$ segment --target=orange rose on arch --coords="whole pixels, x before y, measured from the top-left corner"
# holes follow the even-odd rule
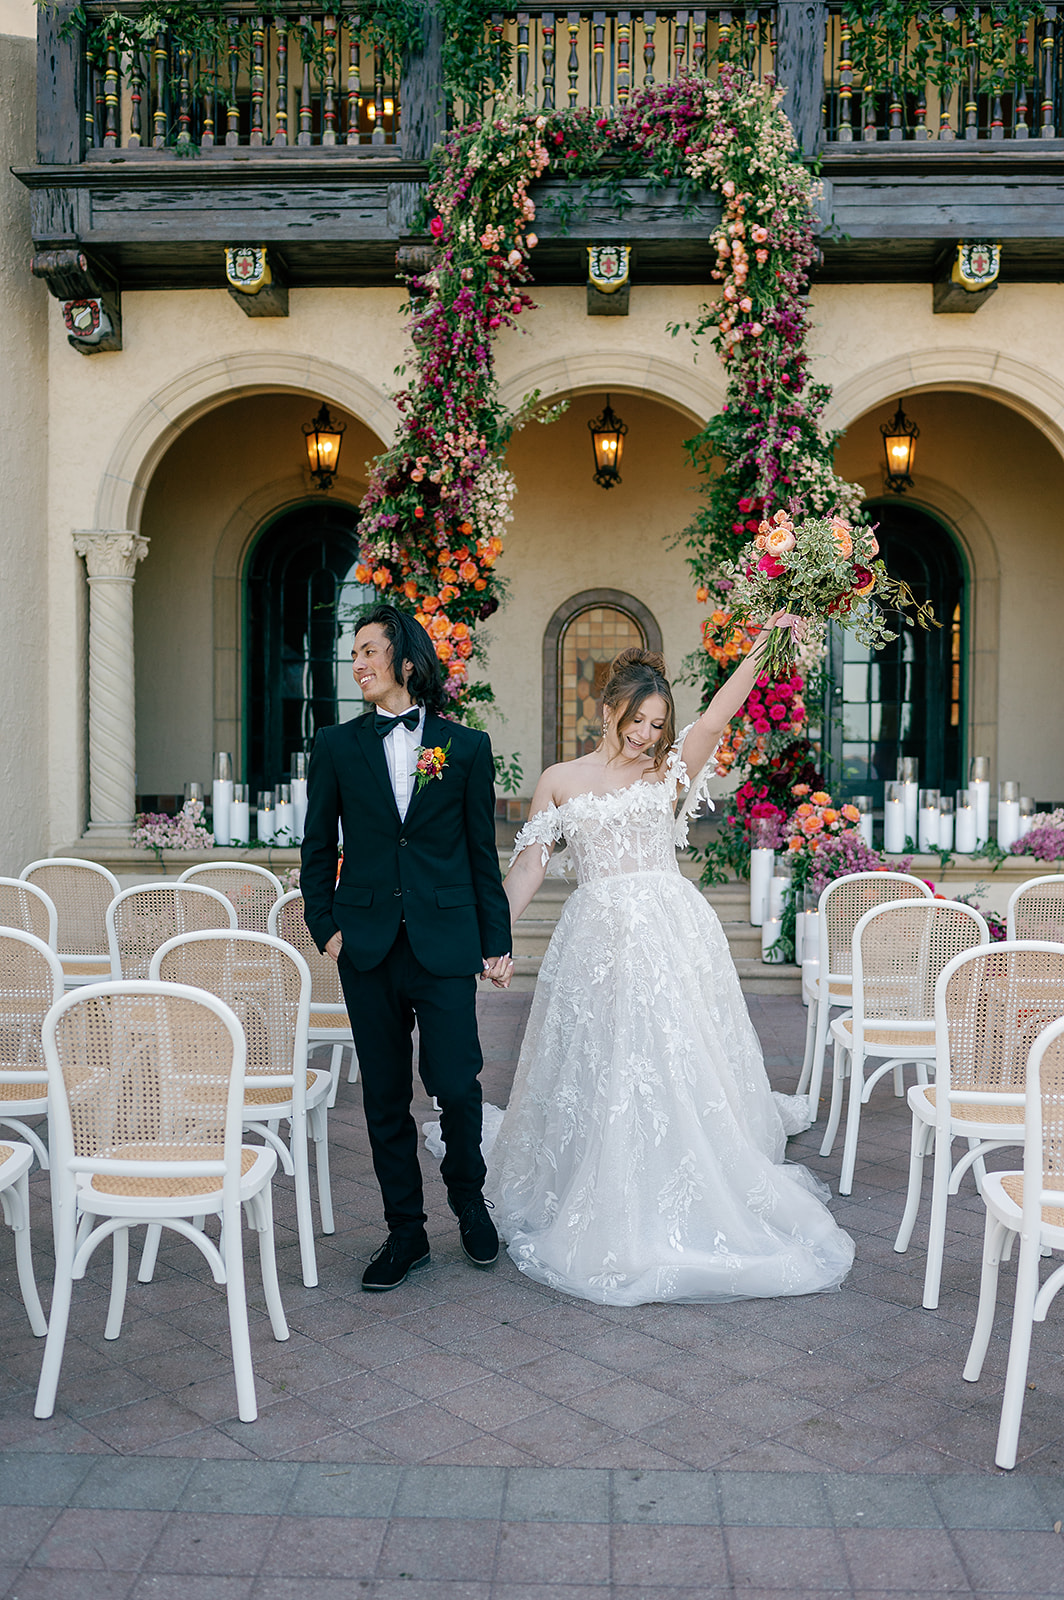
[[[471,640],[467,638],[462,638],[456,645],[456,653],[460,658],[467,659],[472,656],[473,648],[473,644]]]
[[[477,577],[479,572],[479,568],[476,563],[471,560],[466,560],[462,564],[459,570],[462,580],[467,583],[472,583]]]
[[[453,648],[449,640],[445,639],[438,639],[435,646],[437,656],[440,661],[446,663],[452,659],[453,653]]]
[[[429,630],[431,636],[437,640],[445,639],[450,634],[451,626],[449,619],[445,615],[441,614],[433,618]]]

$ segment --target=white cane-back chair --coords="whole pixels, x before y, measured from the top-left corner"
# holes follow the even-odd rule
[[[1064,944],[1064,874],[1042,876],[1030,879],[1016,888],[1010,897],[1007,909],[1006,936],[1008,940],[1040,940]]]
[[[225,861],[192,866],[181,873],[178,882],[211,888],[224,895],[234,907],[238,930],[269,933],[268,920],[272,909],[284,892],[281,881],[269,870],[252,864]]]
[[[188,932],[237,928],[236,913],[231,903],[217,890],[177,882],[130,888],[121,892],[108,907],[106,921],[112,978],[147,978],[152,958],[160,946],[172,938]]]
[[[58,957],[43,940],[20,930],[0,928],[0,1125],[15,1130],[36,1155],[43,1170],[49,1167],[48,1147],[27,1119],[40,1119],[48,1114],[48,1081],[40,1037],[45,1016],[64,991],[64,978]]]
[[[827,885],[821,894],[818,905],[818,990],[810,1050],[808,1040],[797,1092],[810,1094],[814,1119],[817,1114],[822,1081],[824,1054],[831,1010],[850,1007],[852,999],[852,937],[854,928],[865,912],[880,904],[905,898],[930,899],[933,891],[923,881],[906,874],[883,872],[867,872],[848,875]]]
[[[214,996],[191,988],[135,980],[86,986],[61,998],[44,1021],[43,1044],[51,1091],[53,1192],[56,1268],[49,1327],[34,1413],[41,1418],[53,1413],[71,1307],[73,1283],[83,1278],[92,1253],[109,1237],[113,1238],[112,1284],[104,1338],[119,1338],[127,1289],[129,1229],[137,1225],[164,1225],[194,1243],[209,1263],[215,1283],[226,1287],[239,1418],[252,1422],[257,1415],[245,1292],[241,1209],[258,1235],[263,1288],[274,1338],[288,1339],[274,1256],[271,1182],[277,1159],[272,1147],[242,1146],[245,1044],[239,1019]],[[213,1214],[222,1220],[219,1246],[203,1232],[202,1219]]]
[[[1029,1051],[1040,1031],[1064,1013],[1064,945],[1029,941],[996,943],[959,954],[941,971],[936,988],[934,1085],[914,1085],[908,1092],[912,1129],[909,1182],[905,1210],[894,1247],[901,1254],[907,1249],[920,1206],[924,1161],[933,1148],[932,1192],[923,1304],[929,1310],[938,1306],[945,1243],[948,1195],[957,1193],[962,1176],[972,1167],[980,1192],[986,1176],[984,1158],[992,1151],[1021,1143],[1024,1137],[1023,1097]],[[967,1142],[967,1152],[953,1162],[952,1141],[959,1137]]]
[[[270,913],[269,933],[290,944],[300,952],[310,971],[312,983],[309,1038],[311,1044],[331,1044],[329,1109],[335,1106],[344,1048],[351,1049],[351,1059],[347,1081],[354,1084],[358,1077],[358,1061],[336,961],[319,951],[305,923],[303,895],[297,890],[284,895]]]
[[[30,1212],[28,1178],[34,1152],[28,1144],[12,1141],[0,1143],[0,1215],[13,1232],[16,1267],[20,1291],[33,1335],[43,1337],[47,1331],[47,1324],[40,1301],[33,1270],[30,1233]]]
[[[49,858],[32,862],[19,874],[23,880],[44,891],[55,904],[57,915],[57,945],[67,988],[103,980],[111,975],[106,925],[107,906],[122,891],[118,879],[108,870],[99,864],[74,858]]]
[[[957,902],[912,899],[890,902],[863,914],[852,937],[852,1012],[833,1020],[834,1068],[830,1111],[820,1155],[830,1155],[839,1124],[844,1080],[849,1075],[849,1096],[839,1192],[848,1195],[852,1190],[862,1104],[867,1104],[874,1086],[888,1073],[893,1075],[896,1095],[903,1094],[903,1065],[916,1063],[919,1082],[927,1083],[927,1065],[935,1056],[934,996],[938,973],[959,952],[989,943],[989,928],[978,911]]]
[[[311,976],[300,954],[282,941],[266,935],[239,932],[188,934],[161,947],[152,961],[151,978],[207,989],[230,1007],[243,1024],[247,1043],[246,1089],[243,1116],[245,1130],[257,1133],[276,1151],[287,1174],[293,1176],[303,1283],[310,1288],[318,1283],[309,1173],[308,1138],[314,1143],[320,1219],[324,1235],[335,1232],[329,1168],[327,1105],[330,1082],[329,1073],[307,1068]],[[155,1238],[145,1251],[140,1271],[142,1282],[152,1276]],[[290,1141],[287,1145],[274,1129],[281,1119],[290,1123]]]
[[[1009,1258],[1017,1234],[1020,1242],[1007,1372],[1003,1395],[995,1460],[1001,1468],[1015,1467],[1034,1322],[1044,1322],[1053,1299],[1064,1285],[1064,1264],[1057,1264],[1040,1286],[1041,1254],[1064,1251],[1064,1017],[1043,1030],[1031,1048],[1024,1095],[1010,1098],[1025,1110],[1023,1170],[989,1172],[982,1184],[982,1197],[987,1209],[979,1303],[974,1331],[963,1377],[973,1383],[980,1377],[994,1323],[1000,1261]]]
[[[57,947],[57,918],[56,907],[45,891],[20,879],[0,877],[0,927],[12,928],[35,935],[55,951]]]

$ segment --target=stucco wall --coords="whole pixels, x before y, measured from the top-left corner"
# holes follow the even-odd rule
[[[46,493],[48,365],[46,327],[48,296],[44,285],[30,277],[29,195],[9,173],[9,166],[33,160],[35,49],[32,39],[0,35],[0,324],[4,331],[4,403],[0,416],[0,635],[3,653],[0,692],[0,875],[16,872],[43,849],[49,836],[46,748],[47,708],[46,664],[49,650],[46,554]],[[1,24],[9,23],[10,5],[0,17]]]

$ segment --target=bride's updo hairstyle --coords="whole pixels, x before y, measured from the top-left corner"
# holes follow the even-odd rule
[[[656,771],[661,768],[675,740],[675,708],[671,686],[667,678],[664,658],[661,654],[636,647],[629,647],[618,654],[612,663],[602,696],[603,710],[611,712],[611,724],[618,737],[623,737],[624,732],[634,719],[642,703],[651,695],[660,695],[665,702],[666,714],[662,732],[653,748],[653,765]]]

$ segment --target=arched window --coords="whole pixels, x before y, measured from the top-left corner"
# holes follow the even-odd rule
[[[848,794],[867,792],[882,804],[884,782],[895,778],[899,756],[918,757],[921,786],[952,792],[962,784],[966,719],[966,577],[958,547],[944,527],[927,512],[894,499],[867,506],[877,531],[881,554],[891,575],[907,582],[919,602],[930,601],[940,627],[925,630],[901,624],[898,639],[880,651],[868,651],[849,633],[833,630],[830,647],[831,712],[829,738],[837,789]]]
[[[623,649],[632,646],[661,650],[661,630],[647,607],[630,595],[607,589],[585,591],[569,599],[553,616],[544,636],[544,691],[543,758],[544,766],[584,754],[594,748],[601,735],[599,702],[611,660]]]
[[[246,754],[244,770],[253,791],[288,780],[293,753],[310,750],[319,727],[347,720],[361,711],[361,696],[350,671],[351,629],[345,622],[372,595],[354,582],[353,571],[357,554],[357,510],[330,502],[304,505],[282,514],[264,530],[255,546],[246,570]]]

